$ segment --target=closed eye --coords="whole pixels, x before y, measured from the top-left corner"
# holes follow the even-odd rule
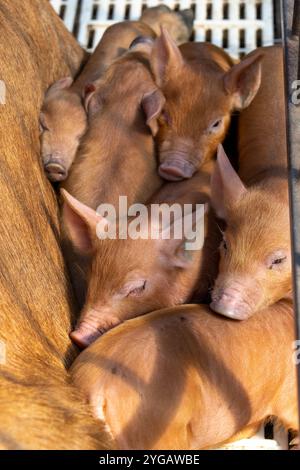
[[[277,258],[272,261],[269,267],[269,269],[274,269],[279,266],[283,264],[287,259],[287,256],[282,256],[284,257]]]
[[[267,257],[266,261],[266,265],[267,269],[272,270],[280,270],[286,263],[289,257],[287,250],[276,250]]]
[[[223,122],[223,119],[221,118],[216,120],[209,126],[208,131],[210,133],[214,133],[219,131]]]
[[[142,295],[145,290],[146,286],[146,281],[142,281],[144,282],[140,285],[136,287],[135,286],[132,290],[131,289],[127,295],[127,297],[136,297]]]

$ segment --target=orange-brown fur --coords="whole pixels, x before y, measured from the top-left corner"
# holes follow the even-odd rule
[[[167,29],[171,36],[176,42],[178,44],[182,44],[189,41],[190,37],[192,33],[192,24],[191,11],[189,17],[190,15],[189,21],[185,21],[184,18],[185,12],[177,12],[173,11],[165,5],[161,5],[157,7],[149,8],[145,9],[140,19],[144,23],[149,25],[155,32],[158,36],[160,33],[161,27]]]
[[[42,156],[46,171],[51,180],[58,181],[66,179],[70,168],[74,160],[80,140],[86,132],[88,123],[84,106],[84,100],[87,88],[101,77],[113,61],[126,52],[133,40],[138,36],[157,37],[152,29],[144,23],[133,21],[127,21],[110,26],[105,32],[100,42],[75,82],[59,86],[55,83],[46,94],[41,113],[41,122],[44,128],[42,134]]]
[[[239,175],[246,184],[247,190],[234,201],[224,201],[227,205],[225,218],[227,226],[225,231],[226,251],[222,246],[219,274],[213,296],[218,296],[219,292],[231,288],[243,291],[243,299],[249,306],[249,314],[275,302],[291,292],[291,264],[287,166],[285,124],[285,108],[282,49],[278,46],[262,49],[264,55],[261,88],[249,107],[242,112],[239,121]],[[268,257],[277,252],[282,252],[287,259],[273,268],[268,267]]]
[[[218,237],[212,240],[212,233],[208,232],[207,219],[205,225],[205,242],[203,250],[186,251],[184,247],[184,238],[177,241],[173,239],[159,240],[150,237],[150,227],[147,239],[131,239],[129,236],[126,240],[116,239],[99,240],[95,235],[94,221],[86,226],[92,237],[91,270],[87,273],[88,285],[87,298],[76,329],[72,334],[72,339],[82,346],[87,345],[113,326],[127,319],[164,307],[181,304],[191,299],[193,292],[197,291],[197,298],[205,300],[217,267],[217,248],[219,241]],[[210,179],[213,168],[215,162],[208,162],[204,167],[203,171],[196,174],[189,180],[182,182],[165,184],[151,199],[148,205],[149,225],[156,223],[150,216],[152,204],[161,204],[165,203],[171,207],[175,202],[183,208],[185,204],[201,204],[208,202],[210,194]],[[64,213],[64,221],[69,235],[72,240],[72,229],[82,232],[80,219],[76,222],[77,228],[73,226],[73,216],[84,218],[86,209],[78,214],[75,206],[66,202],[68,211]],[[146,280],[146,287],[140,295],[122,295],[125,287],[130,285],[133,280]],[[70,209],[73,213],[70,220],[69,213]],[[134,220],[129,218],[129,223]]]
[[[162,177],[172,180],[191,177],[194,172],[206,161],[213,158],[219,143],[224,140],[229,125],[232,112],[239,107],[246,106],[255,94],[259,78],[259,57],[251,65],[248,57],[239,64],[235,64],[228,54],[216,46],[206,43],[187,43],[178,48],[172,41],[167,33],[163,31],[162,35],[155,41],[151,58],[152,68],[157,82],[166,98],[166,102],[163,112],[159,118],[159,130],[156,138],[158,147],[160,166],[159,170]],[[227,80],[231,83],[230,87],[226,86]],[[240,92],[244,99],[238,98]],[[239,79],[242,84],[237,85]]]
[[[79,149],[77,157],[68,179],[62,186],[78,199],[92,208],[96,209],[100,203],[110,203],[117,206],[119,195],[127,195],[129,205],[135,202],[145,202],[162,183],[156,172],[156,158],[153,140],[146,124],[146,120],[141,106],[142,96],[156,88],[147,63],[147,55],[139,51],[130,51],[117,61],[107,70],[98,86],[94,99],[106,103],[90,115],[88,130]]]
[[[69,177],[62,185],[65,189],[81,202],[94,209],[102,203],[109,203],[118,208],[119,196],[126,195],[128,199],[128,205],[138,202],[146,202],[150,197],[161,185],[161,180],[157,174],[157,164],[153,139],[146,124],[146,119],[141,104],[144,94],[156,89],[147,60],[148,55],[140,50],[132,50],[119,59],[106,71],[93,98],[95,108],[99,100],[105,102],[105,106],[100,107],[90,114],[88,130],[82,141],[76,160],[70,171]],[[86,291],[86,280],[89,261],[74,253],[65,236],[65,251],[80,306],[84,303]]]
[[[0,340],[6,344],[7,359],[6,364],[0,365],[0,412],[1,418],[0,449],[99,449],[111,446],[110,440],[104,432],[101,423],[94,421],[88,408],[77,391],[69,382],[67,369],[77,353],[68,336],[72,321],[72,296],[66,275],[59,243],[59,224],[56,198],[39,165],[39,150],[38,117],[45,90],[56,79],[65,74],[75,75],[84,60],[84,53],[64,27],[47,0],[20,1],[2,0],[0,4],[0,77],[7,86],[6,105],[0,105],[1,136],[0,141],[0,192],[1,196],[0,213],[1,226],[0,237],[1,252],[0,293]]]
[[[73,379],[92,404],[95,416],[103,417],[119,449],[199,449],[215,447],[237,435],[246,436],[254,432],[259,424],[272,415],[277,417],[287,429],[298,430],[296,387],[296,373],[292,360],[292,342],[294,338],[294,323],[292,303],[287,300],[270,307],[248,321],[238,323],[216,316],[205,306],[188,305],[160,311],[129,321],[107,333],[81,354],[72,367]]]

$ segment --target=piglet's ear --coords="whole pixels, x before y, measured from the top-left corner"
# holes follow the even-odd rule
[[[230,162],[221,144],[218,149],[218,153],[216,165],[211,182],[211,202],[217,216],[221,219],[226,220],[227,216],[227,210],[239,201],[240,198],[245,194],[247,190],[243,183],[235,171]]]
[[[151,131],[153,136],[155,137],[158,131],[158,119],[162,111],[166,101],[161,91],[157,89],[145,94],[142,99],[142,107],[144,111],[146,118],[146,122],[149,127]]]
[[[180,217],[175,219],[169,226],[163,226],[161,233],[161,238],[158,242],[160,245],[160,250],[165,264],[168,264],[173,267],[184,269],[189,268],[193,260],[194,253],[202,249],[204,241],[204,218],[209,206],[205,204],[193,211],[194,212],[189,212]],[[177,232],[181,236],[174,236]]]
[[[137,36],[139,37],[135,38],[129,47],[129,51],[142,52],[150,54],[153,48],[154,43],[154,39],[150,37],[146,36]]]
[[[83,92],[83,100],[85,109],[87,113],[87,114],[92,115],[96,113],[100,108],[100,103],[97,96],[96,91],[96,87],[93,83],[89,83],[91,84],[86,85]]]
[[[64,201],[62,217],[64,225],[67,231],[67,233],[75,248],[83,254],[90,254],[93,250],[93,242],[96,237],[96,230],[97,224],[104,218],[99,215],[95,211],[79,201],[68,193],[65,189],[61,189],[61,194]]]
[[[234,97],[234,108],[240,110],[245,108],[250,105],[251,101],[253,100],[259,89],[261,82],[261,62],[263,58],[263,54],[259,51],[255,51],[244,59],[238,64],[233,66],[224,76],[224,86],[226,91]]]
[[[67,76],[69,77],[66,77],[57,81],[50,86],[47,91],[47,95],[54,93],[61,90],[69,88],[73,83],[73,79],[71,76]]]
[[[168,78],[174,76],[180,67],[183,66],[184,62],[182,55],[178,47],[166,29],[161,28],[161,34],[154,43],[150,60],[151,65],[157,84],[160,88],[168,79]]]

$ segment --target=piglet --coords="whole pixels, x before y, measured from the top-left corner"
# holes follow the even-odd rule
[[[137,202],[145,203],[161,185],[162,181],[157,173],[157,165],[155,145],[148,126],[155,125],[156,117],[164,103],[164,97],[153,81],[149,63],[147,62],[149,43],[139,40],[123,56],[115,60],[101,78],[100,86],[88,95],[85,102],[89,123],[87,131],[83,138],[75,161],[70,169],[68,178],[60,184],[79,201],[95,211],[101,203],[111,204],[118,210],[119,196],[126,195],[129,206]],[[87,252],[74,250],[69,236],[63,228],[63,243],[65,256],[80,309],[84,304],[86,292],[86,273],[91,259]]]
[[[100,239],[95,235],[100,226],[109,226],[109,221],[92,209],[63,191],[64,203],[63,220],[69,237],[77,250],[82,253],[90,253],[92,259],[90,272],[88,274],[88,288],[86,301],[76,328],[70,337],[81,347],[86,347],[103,333],[127,319],[135,317],[159,308],[181,304],[190,300],[195,289],[199,292],[199,285],[206,286],[206,295],[210,278],[209,271],[217,267],[217,260],[212,257],[208,269],[204,269],[203,263],[208,261],[202,252],[211,248],[211,241],[207,232],[202,228],[203,220],[203,212],[199,209],[198,213],[196,204],[203,204],[209,202],[210,180],[214,162],[208,162],[205,167],[205,171],[196,174],[192,179],[178,183],[170,183],[165,186],[152,198],[148,205],[142,208],[146,210],[147,224],[141,225],[140,234],[136,239],[126,232],[127,238],[123,239],[119,231],[115,231],[115,238]],[[151,211],[153,204],[164,204],[170,210],[176,202],[182,210],[185,204],[190,204],[189,212],[182,211],[173,217],[169,217],[164,227],[159,222],[159,217],[152,216]],[[189,240],[196,229],[204,240],[204,251],[202,240],[199,245],[188,246]],[[185,230],[175,236],[174,229],[178,222]],[[125,221],[138,225],[139,219],[133,215]],[[214,253],[216,253],[219,241],[215,240]],[[195,211],[191,217],[191,210]]]
[[[180,45],[190,40],[193,30],[194,14],[192,9],[185,9],[177,12],[165,5],[160,5],[155,7],[145,9],[142,14],[140,21],[141,21],[149,25],[155,32],[158,36],[160,33],[160,28],[163,27],[168,31],[175,42]]]
[[[79,355],[71,370],[74,381],[89,401],[95,416],[104,421],[119,449],[155,449],[196,450],[218,447],[227,441],[250,437],[266,419],[277,417],[287,430],[298,431],[296,372],[293,362],[294,320],[292,301],[283,300],[264,310],[246,322],[236,322],[216,316],[205,305],[185,305],[152,313],[126,322],[106,334]]]
[[[157,142],[159,157],[159,173],[162,178],[173,181],[189,178],[202,166],[204,162],[214,157],[217,147],[224,139],[228,129],[232,112],[246,108],[251,102],[259,89],[261,72],[262,51],[260,50],[244,58],[240,63],[236,64],[222,49],[207,43],[185,43],[179,49],[166,30],[162,30],[161,36],[155,40],[150,59],[156,82],[165,97],[166,102],[162,112],[158,117],[158,125],[154,135]]]
[[[74,160],[80,141],[87,129],[87,114],[84,106],[84,102],[90,93],[95,91],[95,82],[100,78],[111,63],[128,49],[133,40],[140,36],[146,36],[150,38],[155,38],[155,34],[151,28],[145,24],[140,22],[129,21],[113,25],[106,30],[99,44],[87,63],[82,72],[74,82],[71,76],[57,81],[47,91],[40,115],[42,158],[46,174],[51,181],[56,182],[66,180],[69,170]]]
[[[278,301],[291,293],[291,258],[290,235],[285,124],[285,106],[282,49],[278,46],[263,49],[264,59],[262,75],[262,84],[259,92],[248,109],[242,112],[239,123],[239,175],[235,172],[221,147],[219,149],[217,167],[212,179],[212,202],[218,217],[226,222],[226,228],[220,250],[221,257],[218,276],[213,290],[211,307],[216,312],[234,319],[245,320],[259,310]]]

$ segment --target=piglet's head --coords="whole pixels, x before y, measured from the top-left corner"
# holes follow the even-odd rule
[[[159,6],[148,8],[144,11],[141,17],[141,21],[151,26],[151,27],[158,36],[160,33],[160,27],[162,26],[166,29],[177,44],[181,44],[187,42],[192,36],[194,15],[192,9],[186,9],[177,12],[165,5],[159,5]]]
[[[219,273],[213,290],[211,308],[216,312],[234,319],[243,320],[248,318],[257,311],[274,303],[291,292],[291,262],[289,216],[287,196],[278,196],[264,189],[246,188],[231,165],[220,145],[216,169],[212,179],[212,203],[218,217],[226,222],[226,227],[220,249],[220,260]]]
[[[162,177],[168,180],[175,181],[191,177],[207,159],[213,158],[219,144],[223,141],[229,125],[231,113],[235,110],[242,109],[248,106],[259,89],[261,77],[261,53],[255,53],[249,56],[223,74],[220,69],[215,70],[212,66],[212,59],[209,67],[204,60],[200,74],[183,59],[184,45],[180,50],[166,30],[162,30],[161,36],[154,43],[151,56],[151,65],[157,84],[166,98],[166,102],[160,116],[157,137],[160,162],[159,172]],[[221,54],[216,47],[215,54]]]
[[[126,320],[161,308],[183,303],[188,300],[192,292],[199,267],[199,257],[202,252],[198,249],[187,251],[186,236],[189,240],[189,227],[192,232],[199,216],[195,212],[192,218],[189,214],[182,217],[182,223],[185,227],[182,237],[166,237],[152,238],[147,235],[143,238],[111,239],[100,239],[96,236],[96,232],[108,226],[108,221],[93,210],[81,203],[62,189],[64,201],[63,216],[63,222],[75,249],[82,253],[90,254],[92,259],[88,282],[88,289],[86,301],[75,330],[71,334],[72,340],[80,346],[85,347],[106,331]],[[172,227],[175,222],[171,221],[169,226],[163,228],[172,232]],[[146,230],[148,235],[149,226]]]
[[[86,131],[87,123],[86,113],[83,104],[83,98],[80,94],[73,92],[70,88],[73,82],[72,77],[67,77],[54,83],[47,91],[40,115],[41,149],[42,155],[42,159],[46,174],[51,181],[56,182],[65,180],[67,178],[69,169],[75,157],[80,140]]]

